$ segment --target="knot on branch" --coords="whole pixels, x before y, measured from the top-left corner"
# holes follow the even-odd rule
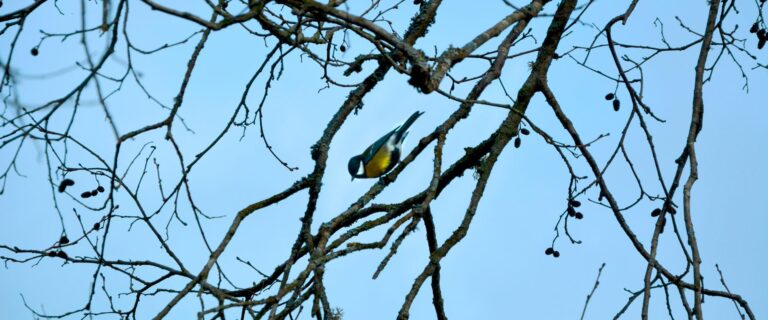
[[[419,89],[423,93],[431,93],[435,89],[429,85],[430,76],[430,72],[429,68],[423,65],[417,65],[415,63],[411,69],[411,76],[407,83]]]
[[[443,79],[450,68],[459,63],[468,55],[468,52],[460,48],[450,47],[438,58],[434,68],[430,69],[428,65],[422,61],[412,61],[411,76],[408,83],[417,88],[423,93],[430,93],[437,89],[442,79]]]
[[[318,144],[312,145],[310,149],[311,159],[316,161],[319,157],[320,153],[320,149]]]
[[[356,57],[353,62],[350,63],[347,69],[343,72],[344,76],[349,76],[353,73],[358,73],[362,71],[362,66],[365,61],[372,60],[379,58],[379,56],[377,55],[361,55],[357,57]]]

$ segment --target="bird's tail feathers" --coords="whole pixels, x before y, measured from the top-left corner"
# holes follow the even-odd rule
[[[407,131],[400,137],[399,142],[399,144],[402,144],[405,140],[409,132]]]
[[[415,111],[397,130],[396,134],[398,138],[397,141],[403,141],[407,135],[407,131],[411,125],[415,122],[417,118],[423,114],[425,112],[419,111]]]

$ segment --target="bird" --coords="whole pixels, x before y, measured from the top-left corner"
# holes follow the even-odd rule
[[[402,144],[408,134],[408,128],[425,112],[419,111],[415,111],[405,122],[399,125],[384,135],[364,150],[361,154],[354,156],[349,160],[348,167],[349,172],[353,180],[356,178],[373,178],[380,177],[390,171],[399,162],[402,151]]]

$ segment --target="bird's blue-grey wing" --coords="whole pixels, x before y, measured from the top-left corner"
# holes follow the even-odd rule
[[[376,153],[382,146],[386,144],[391,137],[398,129],[394,129],[380,138],[371,145],[363,152],[362,157],[363,163],[367,163],[373,158]]]
[[[363,163],[368,163],[374,156],[379,149],[387,143],[392,137],[394,134],[396,139],[392,142],[396,145],[400,145],[404,139],[407,134],[408,129],[423,112],[416,111],[401,125],[398,126],[380,138],[366,149],[362,154]]]

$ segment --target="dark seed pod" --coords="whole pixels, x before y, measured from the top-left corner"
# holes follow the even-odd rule
[[[767,39],[765,38],[760,38],[758,41],[757,47],[758,49],[762,49],[765,45]]]
[[[69,179],[66,179],[62,180],[58,188],[58,189],[60,193],[65,191],[65,190],[68,186],[72,186],[75,184],[73,180]]]
[[[757,22],[755,22],[752,26],[749,31],[751,33],[756,33],[758,31],[759,27]]]
[[[423,0],[415,0],[412,2],[416,5],[418,5],[422,4]]]
[[[515,148],[519,148],[521,144],[521,139],[518,137],[517,137],[514,142],[514,146]]]
[[[572,206],[568,206],[567,208],[567,212],[569,216],[573,217],[575,216],[577,212],[575,210]]]
[[[575,207],[579,207],[581,206],[581,202],[577,200],[572,200],[569,202],[571,206]]]
[[[90,192],[90,193],[92,197],[97,196],[99,194],[98,190],[95,189]]]
[[[670,213],[672,214],[676,214],[676,209],[671,205],[667,205],[665,211]]]
[[[614,99],[613,102],[613,107],[614,111],[619,111],[620,107],[620,100],[616,99]]]
[[[546,255],[550,255],[553,254],[554,250],[552,247],[550,247],[546,249],[545,252]]]
[[[106,189],[102,186],[98,186],[96,190],[99,192],[104,192],[105,190]]]
[[[46,253],[47,256],[52,257],[56,256],[58,254],[54,251],[50,251]]]
[[[651,212],[651,216],[654,217],[659,216],[661,212],[661,209],[657,208],[655,209]]]
[[[56,256],[61,257],[59,258],[67,259],[68,257],[68,255],[63,251],[58,251],[57,253],[56,251]]]
[[[758,40],[767,38],[766,37],[766,31],[765,29],[761,29],[756,32]]]
[[[561,56],[556,53],[553,54],[553,59],[559,59]]]
[[[341,45],[339,49],[340,49],[341,52],[345,52],[346,50],[346,46],[342,45]]]
[[[552,255],[554,256],[552,257],[558,258],[560,255],[559,251],[554,251]]]
[[[100,224],[97,222],[96,224],[95,222],[92,228],[95,231],[100,229]]]
[[[83,192],[81,195],[81,198],[87,198],[91,197],[91,192],[89,191],[85,191],[87,192]]]
[[[584,216],[583,215],[581,212],[576,212],[574,216],[575,218],[581,220],[579,219],[583,219]]]
[[[607,95],[606,93],[605,100],[613,100],[615,96],[613,93],[608,93]]]
[[[530,131],[528,129],[524,128],[523,128],[519,131],[524,135],[529,135],[530,133]]]
[[[39,53],[39,51],[37,47],[33,47],[30,52],[32,56],[37,56]]]
[[[60,238],[59,243],[61,245],[65,245],[69,243],[69,240],[67,236],[65,235]]]

